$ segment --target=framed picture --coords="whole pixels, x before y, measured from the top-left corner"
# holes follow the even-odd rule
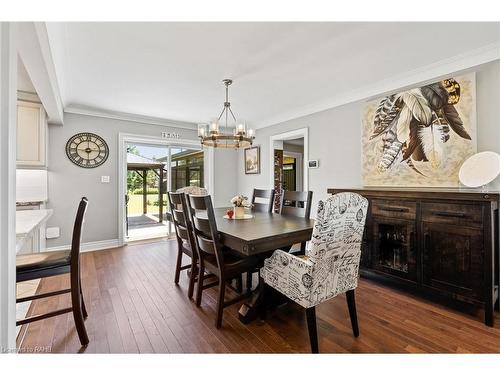
[[[245,170],[245,174],[260,174],[260,147],[256,146],[254,147],[246,148],[244,151]]]
[[[462,76],[454,76],[423,86],[412,88],[366,103],[363,113],[362,154],[363,181],[365,186],[446,187],[457,187],[459,183],[458,172],[464,161],[476,152],[476,86],[474,73]]]

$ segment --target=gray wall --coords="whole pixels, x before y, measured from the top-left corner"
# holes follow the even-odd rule
[[[60,238],[47,240],[47,247],[61,246],[70,244],[73,223],[77,203],[82,196],[87,196],[89,200],[89,207],[87,213],[82,241],[89,242],[118,239],[118,233],[118,136],[119,132],[153,136],[161,136],[161,132],[168,131],[179,133],[182,139],[196,139],[196,130],[161,126],[118,120],[72,114],[66,114],[64,126],[49,125],[49,149],[48,153],[49,177],[49,198],[47,206],[55,210],[47,226],[59,226],[61,230]],[[96,133],[104,138],[108,144],[110,151],[108,160],[101,166],[94,169],[81,168],[70,162],[65,153],[65,145],[68,139],[76,133],[86,131]],[[234,175],[236,159],[227,158],[227,154],[216,153],[215,173],[216,189],[222,190],[216,197],[219,203],[235,192],[236,182]],[[104,184],[100,182],[103,175],[110,175],[110,184]]]
[[[231,149],[214,149],[214,158],[215,172],[214,186],[215,184],[213,199],[213,203],[215,207],[229,207],[231,198],[237,194],[237,176],[236,169],[238,165],[238,160],[239,154],[237,150]]]
[[[54,214],[47,225],[61,227],[61,238],[46,241],[49,247],[69,244],[77,200],[85,194],[90,201],[83,241],[88,242],[117,239],[118,235],[117,180],[118,161],[117,154],[119,132],[158,136],[164,131],[174,131],[180,133],[182,138],[195,139],[197,134],[194,130],[175,128],[93,117],[82,115],[66,114],[64,126],[50,125],[49,130],[49,207],[54,209]],[[327,187],[353,188],[362,186],[361,169],[361,111],[364,103],[360,101],[285,122],[266,128],[258,129],[255,144],[261,146],[261,175],[244,175],[243,150],[214,150],[215,169],[214,174],[215,191],[214,206],[219,207],[228,206],[229,199],[237,193],[250,195],[254,187],[267,189],[270,185],[269,174],[269,136],[305,127],[309,128],[309,159],[319,159],[320,168],[305,170],[309,175],[309,189],[314,191],[314,207],[318,200],[326,198]],[[477,96],[477,137],[478,151],[492,150],[500,153],[500,60],[476,68]],[[77,167],[69,161],[65,154],[65,143],[73,134],[83,131],[94,132],[104,137],[110,148],[110,157],[103,166],[89,170]],[[103,175],[111,175],[111,183],[102,185],[99,178]],[[500,178],[492,184],[492,189],[500,189]]]
[[[261,146],[261,175],[245,175],[243,167],[243,152],[240,151],[237,168],[238,180],[237,191],[249,195],[254,187],[265,188],[271,187],[269,165],[270,152],[269,147],[269,136],[301,128],[309,128],[309,159],[319,159],[320,168],[305,170],[309,175],[309,189],[314,192],[314,208],[317,200],[326,198],[326,191],[328,187],[347,188],[362,187],[361,160],[361,113],[364,102],[360,101],[288,121],[269,127],[257,130],[255,144]],[[476,71],[477,97],[477,147],[478,151],[490,150],[500,152],[500,60],[469,70]],[[492,189],[500,190],[500,177],[490,185]]]

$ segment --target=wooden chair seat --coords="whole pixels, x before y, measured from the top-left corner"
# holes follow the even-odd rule
[[[18,277],[24,278],[30,276],[30,279],[40,278],[50,270],[62,267],[70,267],[71,254],[70,250],[63,250],[59,251],[44,252],[35,254],[16,256],[16,273]],[[37,272],[41,274],[41,276],[36,276]],[[64,273],[69,272],[65,270]]]
[[[225,268],[224,272],[227,278],[237,277],[243,273],[253,270],[258,264],[258,259],[254,257],[239,257],[232,252],[228,251],[223,251],[224,263]],[[212,273],[218,276],[220,273],[215,254],[210,256],[204,256],[205,267]]]

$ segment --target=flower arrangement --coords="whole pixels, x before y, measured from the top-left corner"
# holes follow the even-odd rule
[[[239,207],[250,208],[252,205],[246,196],[240,195],[236,195],[238,196],[233,197],[230,202],[235,207]]]

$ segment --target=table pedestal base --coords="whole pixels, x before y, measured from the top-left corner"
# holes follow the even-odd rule
[[[242,305],[239,310],[239,319],[243,324],[247,324],[256,319],[260,314],[262,309],[268,310],[279,306],[289,301],[289,299],[281,293],[270,287],[266,285],[264,286],[259,285],[259,286],[252,295],[251,298]],[[265,291],[266,295],[265,302],[263,296],[263,288],[267,288]],[[261,305],[265,304],[265,306]]]

